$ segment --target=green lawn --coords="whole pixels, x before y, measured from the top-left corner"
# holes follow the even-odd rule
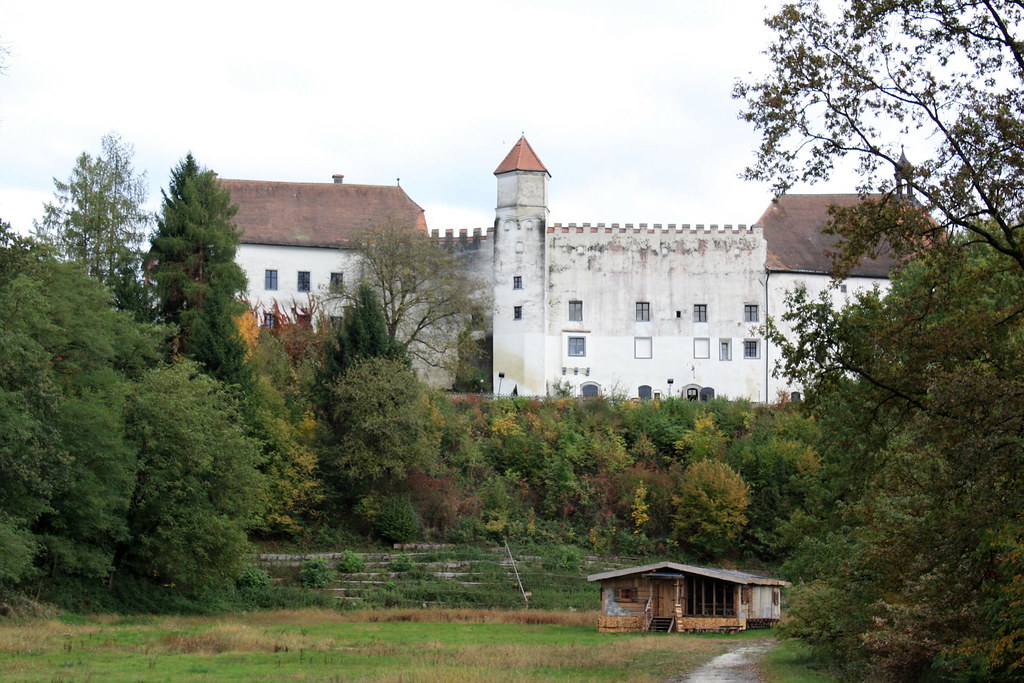
[[[693,668],[744,639],[766,636],[765,632],[728,636],[598,634],[594,614],[525,612],[419,611],[367,612],[356,614],[307,610],[236,615],[214,618],[138,618],[97,617],[0,623],[0,671],[5,679],[66,681],[77,680],[195,680],[260,679],[414,681],[632,680],[653,682]],[[547,620],[553,623],[509,623]]]

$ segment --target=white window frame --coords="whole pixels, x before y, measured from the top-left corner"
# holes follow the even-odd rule
[[[568,302],[568,320],[571,322],[583,322],[583,301],[575,299]]]
[[[720,354],[719,361],[732,361],[732,348],[731,339],[719,339],[719,350]]]
[[[755,360],[760,359],[761,347],[760,340],[754,339],[745,339],[743,342],[743,358],[746,360]],[[753,344],[754,355],[749,354],[750,344]]]
[[[567,344],[567,355],[570,357],[586,357],[586,337],[578,336],[569,336]]]
[[[710,359],[710,338],[704,338],[698,337],[693,339],[693,359]]]

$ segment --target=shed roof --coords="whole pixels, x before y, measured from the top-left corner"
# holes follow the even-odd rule
[[[774,271],[803,272],[828,274],[831,270],[831,260],[829,254],[838,242],[838,236],[823,233],[823,229],[830,219],[829,208],[835,205],[846,207],[858,204],[863,198],[857,194],[787,194],[775,199],[762,215],[758,222],[763,227],[763,235],[767,242],[767,269]],[[875,259],[864,259],[851,272],[851,276],[870,277],[887,277],[895,264],[890,254],[886,253]]]
[[[220,184],[231,193],[232,200],[239,208],[234,220],[241,234],[241,243],[338,248],[345,245],[361,231],[372,227],[375,221],[396,220],[426,231],[427,227],[423,209],[409,198],[401,186],[388,186],[333,183],[287,182],[219,179]]]
[[[670,570],[685,574],[693,574],[740,584],[753,585],[786,586],[791,585],[785,581],[737,571],[688,565],[671,562],[661,562],[657,563],[594,574],[587,577],[590,582],[598,581],[636,574],[659,572]]]

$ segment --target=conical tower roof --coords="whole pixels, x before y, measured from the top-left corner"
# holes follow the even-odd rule
[[[524,136],[522,136],[494,172],[495,175],[516,171],[540,171],[551,175],[538,157]]]

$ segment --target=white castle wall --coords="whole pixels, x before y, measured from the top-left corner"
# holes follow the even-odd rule
[[[357,252],[332,248],[308,247],[249,244],[241,244],[237,251],[236,260],[245,272],[248,279],[248,302],[260,311],[272,309],[275,299],[283,311],[288,311],[293,303],[308,306],[311,294],[321,300],[328,292],[331,272],[342,272],[345,284],[357,282],[359,258]],[[267,269],[278,270],[278,290],[266,290],[264,273]],[[299,292],[298,287],[298,271],[310,271],[311,283],[310,292]],[[326,311],[336,315],[337,311]]]
[[[550,384],[563,383],[579,394],[584,384],[595,383],[601,393],[637,396],[641,384],[665,395],[681,395],[687,386],[712,387],[717,394],[763,400],[763,342],[754,323],[744,323],[744,304],[753,304],[763,311],[766,245],[759,226],[622,225],[555,225],[547,231],[547,376]],[[585,357],[568,356],[570,337],[585,338]],[[569,321],[569,301],[583,302],[583,321]],[[755,359],[744,358],[743,341],[757,340],[760,352]],[[636,302],[649,302],[650,321],[636,321]],[[706,306],[707,322],[694,321],[694,304]],[[723,359],[721,343],[728,342],[730,353]]]

